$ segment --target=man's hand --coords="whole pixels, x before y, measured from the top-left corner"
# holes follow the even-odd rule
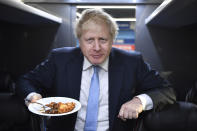
[[[36,94],[34,95],[30,98],[31,102],[35,102],[43,97],[39,94]]]
[[[26,101],[26,105],[28,106],[31,102],[35,102],[43,97],[39,94],[37,93],[30,93],[27,97],[26,99],[29,101]]]
[[[118,115],[119,119],[120,118],[124,121],[126,121],[126,119],[137,119],[140,113],[142,112],[143,108],[142,104],[140,99],[136,97],[133,98],[133,99],[127,102],[122,105]]]

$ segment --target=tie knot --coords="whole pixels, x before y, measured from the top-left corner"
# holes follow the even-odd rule
[[[98,65],[94,65],[93,68],[94,69],[94,73],[98,73],[100,67]]]

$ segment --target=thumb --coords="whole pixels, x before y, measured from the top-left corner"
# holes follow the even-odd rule
[[[31,102],[35,102],[43,97],[41,95],[37,93],[38,94],[33,95],[30,99]]]

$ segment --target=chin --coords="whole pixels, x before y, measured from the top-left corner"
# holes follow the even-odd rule
[[[97,65],[103,63],[103,61],[101,60],[92,60],[91,63],[95,65]]]

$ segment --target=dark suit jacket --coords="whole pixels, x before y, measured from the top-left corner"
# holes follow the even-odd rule
[[[130,100],[135,96],[142,93],[146,93],[152,98],[154,106],[154,110],[160,109],[165,105],[171,103],[171,104],[175,101],[175,97],[172,89],[170,88],[168,83],[162,79],[156,71],[152,70],[149,65],[144,62],[140,54],[136,52],[134,53],[123,51],[118,49],[112,48],[109,58],[109,131],[131,131],[133,126],[133,120],[128,120],[125,122],[121,121],[117,116],[121,107],[121,105]],[[83,54],[79,48],[70,48],[64,48],[54,49],[50,55],[48,59],[39,65],[32,71],[21,77],[18,82],[18,92],[25,97],[32,91],[40,92],[44,96],[57,96],[70,97],[79,100],[80,88],[82,71],[83,61]],[[49,129],[60,130],[63,125],[65,130],[74,130],[75,121],[78,113],[64,117],[53,117],[48,123]]]

